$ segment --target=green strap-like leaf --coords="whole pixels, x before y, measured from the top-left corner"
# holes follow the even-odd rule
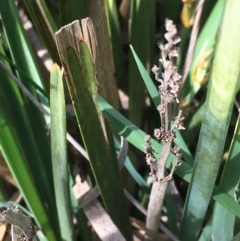
[[[65,25],[77,19],[80,19],[84,17],[84,1],[74,0],[59,0],[59,6],[60,18],[60,22],[61,26]]]
[[[64,92],[61,74],[60,68],[55,64],[54,64],[51,71],[50,86],[50,99],[51,121],[51,151],[53,171],[53,175],[55,195],[59,223],[61,236],[62,240],[66,240],[70,241],[73,240],[73,233],[71,209],[70,200],[69,179],[68,174],[67,151],[66,142],[66,113],[64,96]]]
[[[58,61],[59,60],[59,56],[57,55],[57,51],[55,43],[54,32],[57,28],[55,23],[53,19],[53,17],[48,8],[45,0],[41,0],[37,1],[33,0],[23,0],[24,3],[27,11],[36,30],[39,34],[40,37],[43,41],[49,53],[54,61]]]
[[[239,118],[235,130],[235,134],[233,138],[229,153],[228,158],[225,164],[222,176],[220,182],[219,187],[226,192],[233,198],[235,198],[235,191],[239,183],[239,172],[236,172],[236,170],[240,170],[240,164],[239,160],[240,156],[240,124]],[[232,237],[234,229],[235,215],[227,208],[218,203],[215,204],[213,219],[213,229],[212,236],[216,240],[230,240]],[[221,227],[221,229],[218,228]]]
[[[240,60],[240,34],[239,30],[240,20],[239,16],[240,8],[240,1],[228,0],[226,4],[218,42],[214,61],[210,85],[208,91],[204,118],[200,133],[192,178],[188,192],[180,235],[181,240],[197,240],[202,224],[205,215],[211,198],[219,168],[222,158],[224,146],[236,92],[239,86]]]
[[[80,26],[80,22],[76,21],[71,24],[64,27],[56,34],[58,48],[61,60],[66,72],[68,88],[70,93],[80,130],[90,161],[91,166],[101,194],[104,203],[113,221],[118,227],[127,240],[131,240],[130,226],[129,221],[126,203],[120,178],[114,144],[109,126],[100,113],[96,97],[97,91],[97,83],[95,69],[96,50],[95,35],[91,20],[88,18],[81,21],[82,26]]]
[[[153,53],[154,31],[155,20],[154,16],[155,6],[155,1],[151,0],[132,0],[131,3],[130,20],[131,26],[130,41],[135,50],[138,55],[144,66],[149,68],[151,65]],[[132,122],[138,126],[141,125],[143,105],[144,103],[144,90],[145,88],[138,70],[134,59],[132,55],[130,55],[129,64],[129,118]]]
[[[0,70],[0,82],[1,86],[0,91],[0,148],[6,162],[19,187],[20,190],[23,195],[24,199],[33,215],[37,225],[43,232],[49,241],[56,241],[57,239],[53,227],[49,213],[46,209],[45,203],[42,198],[35,182],[32,172],[27,163],[29,160],[29,148],[32,152],[36,147],[33,141],[27,120],[27,116],[25,111],[22,107],[23,99],[22,101],[22,96],[17,87],[2,68]],[[33,154],[31,161],[36,161],[35,157]],[[0,44],[0,52],[3,53],[2,47]],[[39,169],[39,174],[43,170]],[[46,182],[42,182],[44,186]]]

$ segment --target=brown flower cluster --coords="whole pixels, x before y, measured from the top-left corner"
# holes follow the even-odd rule
[[[164,35],[167,41],[165,45],[160,44],[160,48],[162,57],[160,61],[163,67],[163,72],[160,78],[160,69],[155,65],[152,69],[156,80],[161,83],[158,88],[161,99],[161,102],[157,109],[160,115],[161,121],[161,127],[154,130],[154,134],[155,138],[162,141],[163,145],[167,143],[172,143],[176,136],[175,137],[174,128],[179,130],[184,129],[183,122],[184,118],[181,109],[176,117],[172,118],[173,104],[179,103],[178,97],[178,93],[181,86],[182,76],[178,74],[177,69],[175,65],[175,61],[179,51],[176,45],[180,42],[180,38],[177,35],[177,30],[175,26],[172,21],[167,19],[166,22],[166,30],[168,32]],[[157,162],[150,144],[150,135],[145,138],[146,147],[145,145],[146,160],[148,165],[150,165],[151,171],[150,175],[153,177],[153,181],[156,181],[156,172],[158,171],[158,167]],[[174,167],[179,165],[182,157],[181,150],[179,146],[174,146],[171,151],[177,156],[177,160],[173,163]],[[174,120],[172,126],[171,124],[171,120]]]
[[[164,98],[168,103],[172,103],[175,99],[177,103],[179,102],[177,96],[177,94],[180,88],[181,84],[182,76],[178,74],[177,69],[175,65],[175,59],[178,55],[178,48],[175,46],[180,42],[180,38],[177,35],[177,30],[175,26],[172,21],[167,19],[166,22],[166,28],[167,32],[164,36],[168,42],[164,45],[160,44],[160,48],[162,56],[160,60],[163,66],[164,70],[162,74],[161,78],[159,78],[160,74],[159,72],[159,68],[155,65],[152,69],[152,71],[155,75],[155,79],[159,82],[161,83],[159,87],[159,92],[161,96],[161,98]]]
[[[148,134],[145,138],[145,145],[146,161],[149,166],[150,166],[151,172],[149,174],[152,178],[153,181],[157,181],[157,161],[154,155],[154,150],[153,150],[150,142],[151,138],[150,134],[149,136]]]

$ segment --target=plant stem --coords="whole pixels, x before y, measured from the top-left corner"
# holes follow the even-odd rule
[[[154,240],[157,233],[163,204],[167,189],[172,177],[175,168],[181,164],[181,160],[182,154],[179,146],[176,144],[172,150],[173,141],[175,138],[174,129],[184,129],[182,111],[179,111],[171,128],[171,122],[173,111],[173,104],[179,102],[177,96],[180,86],[182,77],[177,72],[177,68],[175,65],[175,58],[178,54],[178,50],[175,45],[180,41],[177,35],[177,30],[172,21],[167,19],[166,22],[166,27],[167,33],[164,35],[168,43],[164,45],[160,44],[162,56],[160,60],[164,69],[160,79],[160,72],[157,66],[152,67],[152,71],[155,75],[155,79],[160,82],[159,93],[161,96],[161,102],[157,109],[159,111],[161,122],[161,127],[154,130],[154,136],[163,143],[163,147],[161,155],[158,161],[154,154],[154,151],[151,146],[149,135],[145,137],[146,146],[145,144],[146,159],[147,163],[150,167],[151,171],[150,175],[153,179],[153,184],[150,196],[146,224],[145,241]],[[171,151],[176,154],[177,158],[173,163],[172,169],[169,175],[165,177],[165,167],[169,154],[170,156]]]
[[[157,174],[159,182],[154,182],[152,188],[150,196],[150,200],[149,200],[147,217],[146,226],[145,241],[154,240],[155,237],[157,233],[158,228],[161,215],[161,212],[165,195],[166,195],[166,191],[171,179],[166,179],[164,175],[165,171],[165,165],[168,157],[170,153],[171,149],[172,142],[168,142],[164,143],[163,148],[160,159],[158,163],[158,170]]]

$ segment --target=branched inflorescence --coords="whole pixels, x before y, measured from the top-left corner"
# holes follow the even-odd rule
[[[165,45],[160,44],[160,48],[162,57],[160,60],[164,70],[160,78],[160,69],[156,65],[152,68],[152,72],[155,74],[155,78],[160,84],[158,88],[161,98],[161,102],[157,109],[160,115],[161,123],[161,127],[154,130],[154,137],[157,139],[162,141],[163,145],[167,143],[172,143],[175,137],[174,129],[184,129],[183,124],[184,117],[182,116],[182,112],[180,109],[176,117],[172,117],[173,107],[174,103],[179,103],[178,97],[178,93],[181,85],[182,76],[178,74],[175,64],[176,56],[177,58],[179,49],[175,46],[180,42],[180,38],[177,35],[177,30],[175,26],[172,21],[167,19],[166,22],[166,30],[168,32],[164,35],[167,41]],[[150,141],[151,137],[146,135],[145,140],[145,146],[146,160],[148,165],[150,165],[151,171],[150,175],[154,181],[160,181],[157,174],[158,172],[158,163],[153,151]],[[180,165],[181,161],[181,150],[179,146],[174,146],[171,151],[176,155],[177,159],[173,162],[172,166],[172,170],[170,174],[171,176],[176,166]],[[173,124],[171,126],[171,122],[174,118]]]

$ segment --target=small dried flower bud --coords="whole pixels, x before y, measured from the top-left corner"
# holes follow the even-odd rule
[[[182,159],[182,155],[181,151],[177,153],[176,154],[176,155],[179,160]]]
[[[172,77],[172,78],[175,83],[180,85],[181,84],[182,76],[180,75],[176,72],[175,72]]]
[[[144,147],[145,149],[146,157],[146,161],[148,165],[149,165],[155,162],[156,160],[156,158],[154,156],[154,152],[151,146],[150,139],[151,141],[151,137],[152,136],[149,135],[145,136],[145,143],[146,143]]]
[[[158,139],[162,139],[163,140],[164,139],[166,135],[164,126],[163,126],[158,129],[154,129],[154,136]]]
[[[152,148],[150,142],[150,137],[149,139],[147,138],[151,136],[146,136],[145,139],[145,146],[144,147],[146,155],[148,155],[150,153],[152,156]]]
[[[174,58],[174,57],[178,57],[178,55],[179,51],[177,49],[173,49],[169,54],[169,57]]]
[[[173,30],[174,29],[175,29],[174,25],[172,20],[168,19],[166,19],[166,26],[165,24],[166,29],[168,32]]]
[[[165,96],[167,102],[170,103],[174,102],[175,95],[171,93],[170,94],[169,90]]]
[[[179,160],[183,157],[182,156],[181,149],[179,145],[175,145],[172,150],[172,152],[176,155]]]
[[[151,141],[151,139],[150,135],[146,135],[148,136],[145,136],[145,144],[146,142],[145,146],[146,160],[147,163],[150,167],[151,171],[149,175],[152,177],[153,182],[157,180],[157,161],[154,155],[154,152],[151,146],[150,139]]]
[[[172,80],[171,80],[169,84],[170,90],[170,92],[176,95],[177,95],[177,94],[179,90],[180,86],[177,84]]]
[[[179,115],[174,118],[175,120],[174,125],[177,129],[182,130],[180,129],[185,129],[183,125],[183,120],[185,119],[182,114],[182,110],[179,110],[178,114]]]
[[[163,115],[165,113],[165,109],[164,105],[161,104],[157,106],[157,111],[158,109],[159,113]]]
[[[160,50],[163,51],[165,50],[165,46],[164,45],[160,43],[159,46]]]
[[[176,167],[181,165],[183,163],[178,159],[176,160],[174,160],[172,164],[173,167]]]
[[[154,136],[158,139],[162,138],[161,137],[161,130],[159,129],[154,129]]]
[[[180,146],[179,145],[175,145],[172,150],[172,152],[176,154],[177,153],[181,150]]]
[[[150,158],[152,157],[151,153],[146,153],[146,160],[152,159]]]
[[[178,44],[181,40],[181,38],[177,36],[175,36],[173,43],[174,45]]]
[[[165,89],[163,85],[159,85],[161,86],[158,86],[159,92],[162,96],[162,92],[163,94]]]
[[[175,135],[174,135],[173,131],[169,130],[171,131],[167,131],[165,135],[162,139],[164,142],[171,142],[175,139]]]
[[[148,135],[146,136],[145,137],[145,142],[148,142],[146,143],[150,142],[151,138],[151,137],[152,136]]]
[[[155,64],[154,67],[151,69],[152,71],[155,75],[155,76],[159,76],[159,69]]]
[[[156,159],[151,156],[153,155],[149,154],[146,154],[146,161],[148,165],[150,165],[156,162]]]
[[[179,41],[180,43],[180,39],[177,35],[177,31],[176,26],[172,23],[174,22],[168,19],[166,19],[166,27],[167,33],[164,35],[166,39],[171,45],[176,45]]]
[[[144,147],[145,151],[146,154],[151,153],[152,149],[150,144],[148,143],[146,143]]]

